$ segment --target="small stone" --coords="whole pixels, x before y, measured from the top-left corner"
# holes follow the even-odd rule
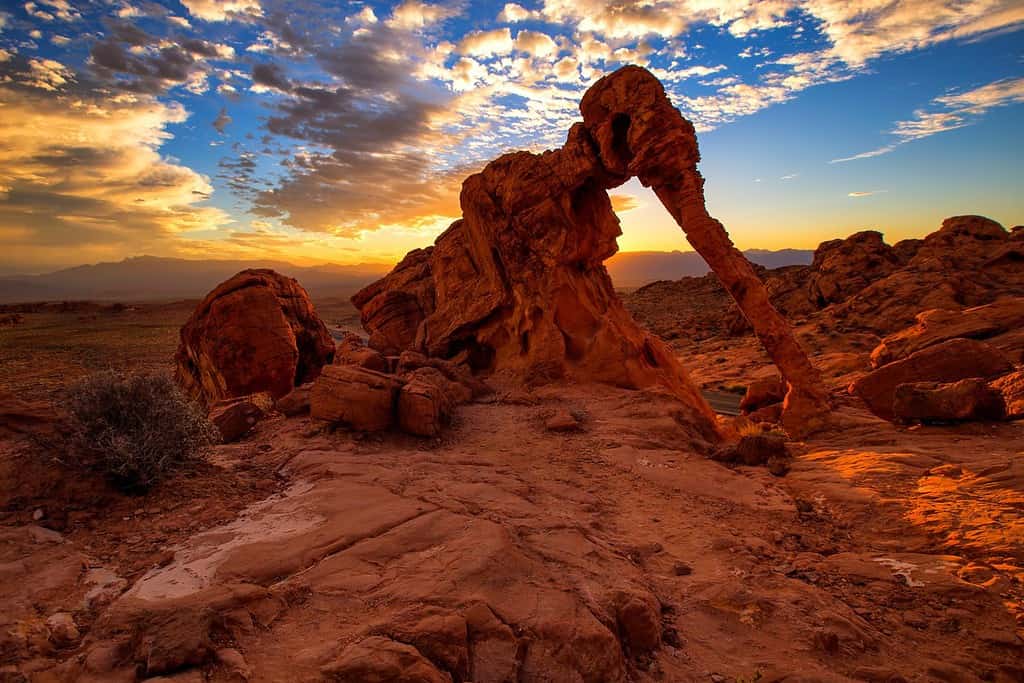
[[[52,615],[45,621],[46,625],[50,632],[50,640],[55,644],[59,646],[66,646],[76,643],[80,637],[80,633],[71,614],[64,612],[60,612]]]
[[[767,460],[767,468],[770,474],[779,477],[785,476],[790,470],[790,466],[789,459],[784,457],[772,456]]]
[[[546,420],[545,427],[548,431],[561,432],[566,432],[575,431],[580,429],[580,422],[568,410],[560,409],[551,417]]]
[[[33,513],[32,517],[34,521],[38,521],[42,520],[45,516],[45,512],[43,508],[37,508]]]
[[[692,567],[688,564],[684,562],[677,562],[674,567],[673,570],[676,576],[687,576],[693,573]]]

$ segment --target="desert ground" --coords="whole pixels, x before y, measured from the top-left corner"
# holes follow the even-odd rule
[[[268,418],[240,443],[217,446],[208,466],[170,479],[144,497],[125,496],[96,482],[65,480],[21,441],[4,442],[3,580],[5,675],[45,681],[57,662],[74,663],[79,680],[133,680],[136,670],[106,670],[116,653],[139,647],[106,605],[122,592],[161,600],[151,616],[166,662],[145,661],[140,673],[174,673],[172,680],[301,680],[315,678],[350,644],[372,633],[415,645],[466,673],[477,650],[487,650],[493,673],[475,669],[478,679],[563,680],[1020,680],[1024,582],[1024,422],[901,427],[881,420],[846,398],[839,409],[845,428],[789,445],[795,455],[789,475],[778,479],[761,467],[724,466],[690,450],[670,400],[649,392],[567,384],[530,390],[499,386],[489,399],[464,406],[445,435],[428,441],[398,434],[368,435],[326,429],[307,418]],[[97,305],[25,314],[24,324],[3,331],[4,390],[30,401],[54,399],[65,382],[108,363],[170,372],[179,329],[196,302],[166,304]],[[678,342],[675,348],[698,383],[710,390],[736,391],[775,371],[752,335]],[[359,323],[354,309],[343,300],[316,302],[329,327],[348,330]],[[80,637],[55,645],[44,624],[51,613],[72,613]],[[566,406],[582,420],[578,432],[552,433],[544,420]],[[610,595],[626,605],[618,624],[609,624],[600,603]],[[798,327],[808,348],[816,348],[813,327]],[[868,348],[856,339],[847,352],[866,358]],[[847,373],[832,382],[837,396],[843,395]],[[553,659],[564,677],[542,675]],[[812,354],[817,365],[828,365],[832,352]]]

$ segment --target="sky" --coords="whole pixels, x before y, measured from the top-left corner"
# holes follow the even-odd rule
[[[285,259],[299,264],[393,262],[410,249],[428,244],[459,215],[458,195],[462,180],[505,151],[555,149],[578,116],[578,100],[593,81],[626,64],[644,65],[662,80],[672,101],[697,127],[709,208],[741,248],[804,248],[863,229],[880,229],[890,242],[931,233],[947,215],[984,214],[1010,227],[1024,222],[1024,5],[1020,0],[540,0],[518,4],[446,0],[438,2],[320,2],[313,0],[35,0],[0,3],[0,274],[34,272],[146,254],[192,258]],[[620,250],[689,250],[682,234],[650,191],[634,180],[611,192],[623,229]]]

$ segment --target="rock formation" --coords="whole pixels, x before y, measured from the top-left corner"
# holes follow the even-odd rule
[[[981,341],[957,338],[933,345],[916,352],[906,358],[885,365],[862,377],[850,386],[850,392],[860,396],[874,413],[885,418],[892,418],[897,389],[902,385],[925,382],[950,383],[973,378],[992,379],[1013,371],[1013,365],[1000,351]]]
[[[434,246],[410,252],[388,276],[353,296],[373,348],[390,355],[410,348],[436,358],[464,358],[475,371],[510,373],[530,383],[566,377],[605,382],[625,387],[666,386],[686,407],[688,418],[710,436],[716,432],[713,413],[666,346],[635,323],[616,296],[603,262],[615,252],[620,228],[606,191],[636,177],[653,190],[736,301],[790,385],[784,413],[787,428],[798,433],[813,427],[828,408],[819,378],[746,258],[733,246],[721,224],[708,215],[703,201],[703,180],[695,167],[700,158],[693,126],[670,104],[659,81],[639,67],[625,67],[595,83],[580,102],[584,122],[573,125],[562,148],[539,155],[523,152],[504,155],[465,181],[461,195],[462,217],[437,239]]]
[[[922,382],[897,385],[893,401],[893,414],[897,420],[905,422],[920,422],[985,421],[1000,420],[1006,415],[1006,409],[1003,397],[999,390],[988,385],[983,379],[971,378],[949,383]]]
[[[954,311],[991,304],[1002,297],[1024,297],[1024,245],[1018,231],[1011,235],[997,223],[981,216],[954,216],[943,221],[941,228],[923,239],[908,239],[889,246],[877,231],[862,231],[844,239],[823,242],[815,251],[812,265],[756,270],[764,282],[774,307],[793,321],[814,317],[821,324],[838,332],[855,329],[886,336],[915,323],[915,316],[927,309]],[[650,328],[669,338],[682,330],[693,330],[697,338],[741,334],[751,329],[742,314],[718,284],[713,274],[700,278],[683,278],[676,282],[659,282],[648,285],[627,296],[627,305]],[[1005,347],[1024,345],[1007,337]]]
[[[334,355],[334,344],[325,325],[317,315],[306,291],[294,280],[270,270],[244,270],[218,286],[206,296],[180,331],[181,342],[175,358],[175,378],[186,392],[209,405],[217,401],[266,391],[276,399],[286,395],[296,386],[311,381]]]
[[[923,311],[916,316],[916,324],[885,337],[871,354],[871,366],[876,368],[907,356],[929,346],[956,338],[983,339],[989,344],[1005,352],[1015,361],[1024,363],[1024,357],[1020,357],[1020,349],[1024,349],[1024,297],[1010,297],[985,305],[963,310],[935,309]]]

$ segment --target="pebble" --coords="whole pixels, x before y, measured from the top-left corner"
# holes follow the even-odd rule
[[[64,612],[60,612],[52,615],[45,621],[46,625],[50,632],[50,639],[59,646],[66,646],[76,643],[80,637],[80,633],[71,614]]]

